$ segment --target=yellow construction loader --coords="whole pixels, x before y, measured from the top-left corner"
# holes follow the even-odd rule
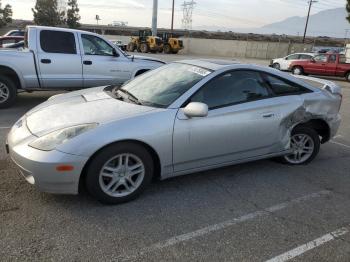
[[[174,53],[172,54],[177,54],[180,50],[184,48],[183,43],[183,41],[178,39],[178,38],[173,37],[172,34],[168,33],[163,33],[158,35],[163,41],[163,49],[164,53],[169,54]]]
[[[136,50],[139,52],[145,53],[152,52],[154,53],[163,51],[163,42],[161,38],[156,36],[152,36],[152,34],[151,30],[140,30],[138,36],[136,36],[132,37],[127,47],[128,52],[133,52]]]

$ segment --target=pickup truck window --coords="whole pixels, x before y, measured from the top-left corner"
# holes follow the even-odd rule
[[[44,52],[49,53],[74,54],[76,54],[76,46],[74,34],[69,32],[55,31],[48,30],[44,30],[40,32],[40,42],[41,48]]]
[[[107,42],[100,38],[95,36],[91,35],[82,34],[82,41],[85,55],[92,55],[109,56],[113,56],[114,50]]]
[[[318,55],[314,57],[314,60],[317,62],[327,62],[327,55]]]
[[[330,55],[329,58],[328,62],[331,63],[336,63],[336,60],[337,56],[335,55]]]

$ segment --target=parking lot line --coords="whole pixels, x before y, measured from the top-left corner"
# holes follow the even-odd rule
[[[334,141],[332,141],[334,140],[330,141],[330,143],[342,146],[348,148],[350,148],[350,145],[348,145]]]
[[[294,258],[303,254],[311,250],[328,242],[332,241],[349,232],[347,228],[341,228],[337,230],[327,234],[321,237],[311,241],[298,247],[280,255],[271,259],[266,261],[267,262],[284,262]]]
[[[179,243],[193,239],[216,231],[224,229],[228,227],[233,226],[246,221],[284,209],[292,205],[315,198],[330,194],[330,191],[325,190],[323,191],[317,192],[294,199],[272,206],[265,209],[256,211],[239,217],[216,224],[212,225],[187,233],[170,238],[164,241],[159,242],[147,247],[140,250],[135,254],[130,256],[128,255],[121,257],[121,260],[128,260],[133,259],[143,254],[158,250],[175,245]]]

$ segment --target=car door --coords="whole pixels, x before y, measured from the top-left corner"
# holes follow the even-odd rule
[[[260,74],[254,71],[232,71],[219,76],[209,82],[190,98],[188,102],[201,102],[207,104],[209,108],[208,116],[197,118],[187,118],[184,114],[182,109],[180,109],[174,123],[173,150],[174,171],[178,172],[186,170],[216,165],[268,154],[283,150],[279,143],[279,126],[281,121],[279,112],[281,105],[289,102],[284,98],[272,97]]]
[[[328,57],[326,54],[321,54],[316,56],[312,59],[305,65],[304,72],[307,73],[311,74],[322,75],[326,74],[326,72],[325,68],[327,63]]]
[[[120,84],[130,79],[132,74],[130,66],[130,62],[126,58],[121,56],[115,49],[115,48],[103,39],[97,36],[93,35],[85,34],[81,34],[82,50],[83,69],[84,87],[90,87],[103,85],[116,84]]]
[[[69,89],[82,88],[83,84],[82,77],[82,66],[80,52],[76,34],[72,32],[59,31],[55,30],[40,30],[37,36],[37,41],[38,45],[37,52],[37,60],[39,72],[39,75],[43,88],[48,89]]]
[[[332,76],[336,75],[337,63],[337,56],[336,54],[332,54],[328,56],[328,60],[325,66],[325,75],[329,75]]]
[[[282,62],[281,66],[281,70],[288,70],[291,63],[299,59],[299,54],[293,54],[291,55],[290,55],[286,57],[285,58]]]

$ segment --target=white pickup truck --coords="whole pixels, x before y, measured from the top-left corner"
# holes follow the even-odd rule
[[[15,102],[18,90],[30,91],[43,90],[72,90],[105,85],[120,84],[138,75],[163,65],[164,62],[152,58],[137,56],[129,56],[109,41],[100,35],[84,31],[60,28],[33,26],[28,26],[26,30],[25,39],[26,48],[21,51],[16,51],[4,50],[0,51],[0,108],[5,108],[11,106]]]

